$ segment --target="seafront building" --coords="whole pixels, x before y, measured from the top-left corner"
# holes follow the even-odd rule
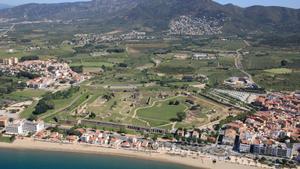
[[[44,129],[45,127],[45,125],[43,121],[36,121],[38,122],[32,121],[28,121],[26,120],[23,125],[23,131],[29,133],[35,133],[40,131]]]
[[[261,108],[262,111],[259,111],[254,114],[250,115],[243,121],[236,121],[223,125],[219,133],[218,142],[219,145],[228,145],[233,146],[233,150],[242,153],[249,153],[257,155],[262,155],[286,158],[292,158],[293,142],[300,142],[300,120],[299,116],[300,110],[300,100],[297,93],[290,93],[286,94],[278,93],[271,93],[266,96],[260,96],[254,101],[254,105]]]
[[[44,123],[43,121],[39,121],[35,122],[24,120],[19,120],[12,122],[7,125],[5,129],[6,133],[6,134],[17,135],[25,135],[31,133],[35,133],[40,131],[44,129],[45,127]]]
[[[22,135],[24,134],[23,129],[24,120],[16,120],[18,121],[11,122],[7,125],[5,129],[6,133],[6,134],[15,135]]]

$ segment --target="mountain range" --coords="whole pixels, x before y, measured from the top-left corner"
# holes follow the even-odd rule
[[[179,25],[184,25],[187,21],[183,20],[177,21],[181,16],[188,16],[193,24],[194,21],[198,24],[204,23],[203,29],[219,28],[214,25],[218,25],[224,33],[251,32],[264,32],[273,33],[279,32],[300,33],[300,9],[295,9],[280,7],[274,7],[254,6],[246,8],[242,8],[231,4],[222,5],[211,0],[94,0],[89,2],[60,3],[58,4],[28,4],[6,9],[0,10],[0,18],[16,18],[20,20],[32,20],[53,19],[66,20],[87,19],[95,22],[118,25],[121,27],[131,28],[139,26],[150,28],[157,31],[164,31],[170,29],[170,23],[175,23],[175,29],[186,30]]]

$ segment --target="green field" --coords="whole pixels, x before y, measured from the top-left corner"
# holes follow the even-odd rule
[[[142,108],[137,111],[137,114],[139,118],[150,122],[151,126],[160,125],[166,124],[172,122],[170,121],[172,118],[176,118],[176,114],[180,112],[184,112],[187,108],[183,101],[184,99],[183,97],[179,97],[177,98],[168,100],[155,102],[153,106],[145,108]],[[169,102],[172,101],[176,101],[176,100],[180,101],[180,104],[178,105],[169,105]]]
[[[251,48],[250,50],[250,54],[243,57],[243,58],[242,62],[245,69],[254,70],[271,69],[276,68],[280,68],[282,67],[281,63],[283,60],[287,60],[288,64],[284,67],[287,68],[295,68],[299,67],[300,63],[300,58],[299,60],[300,53],[298,52],[292,52],[273,50],[273,51],[267,48]]]
[[[300,71],[296,71],[291,73],[285,74],[276,74],[263,71],[251,71],[251,74],[255,75],[253,77],[256,82],[261,86],[269,90],[278,91],[292,91],[300,88]]]
[[[31,99],[35,98],[40,97],[47,92],[45,90],[35,89],[25,89],[23,90],[19,90],[10,94],[9,95],[10,98],[17,100]]]
[[[265,72],[273,74],[288,74],[292,73],[293,70],[292,69],[282,68],[273,68],[275,69],[270,69],[264,70]]]
[[[245,47],[245,43],[241,40],[224,40],[214,39],[205,46],[203,48],[209,49],[222,50],[227,50],[234,51],[241,48]]]
[[[12,137],[5,137],[1,135],[0,136],[0,142],[8,143],[12,143],[14,140],[14,138]]]
[[[35,101],[32,103],[33,104],[28,107],[22,112],[21,111],[20,117],[22,118],[26,118],[26,119],[32,116],[33,113],[35,109],[36,104],[37,106],[38,101]]]

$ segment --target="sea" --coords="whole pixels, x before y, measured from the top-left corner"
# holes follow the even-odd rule
[[[81,154],[77,153],[51,152],[42,151],[20,150],[0,149],[0,169],[191,169],[191,167],[182,166],[177,164],[163,163],[163,162],[144,160],[136,158],[119,157],[115,156],[105,155]]]

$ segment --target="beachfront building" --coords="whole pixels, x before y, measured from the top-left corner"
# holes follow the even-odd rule
[[[291,158],[292,153],[292,149],[287,147],[284,145],[276,146],[278,145],[274,145],[256,144],[257,145],[253,144],[254,145],[250,145],[250,153],[260,155],[272,156],[279,157],[287,158]]]
[[[83,142],[88,143],[90,140],[90,134],[86,133],[84,134],[80,137],[80,141]]]
[[[8,124],[5,129],[7,134],[24,135],[29,133],[33,133],[32,134],[40,131],[44,129],[45,128],[44,123],[43,121],[35,122],[33,122],[25,120],[19,120]]]
[[[26,121],[28,120],[24,121],[22,128],[24,133],[35,133],[40,131],[44,129],[45,127],[44,122],[42,121],[34,122],[36,121],[31,122],[33,121]]]
[[[252,147],[248,144],[240,144],[239,147],[239,152],[242,153],[250,153],[250,148]]]
[[[18,121],[12,122],[7,125],[5,129],[6,133],[7,134],[16,135],[20,135],[24,134],[23,131],[23,126],[24,122],[25,121],[22,120]]]

